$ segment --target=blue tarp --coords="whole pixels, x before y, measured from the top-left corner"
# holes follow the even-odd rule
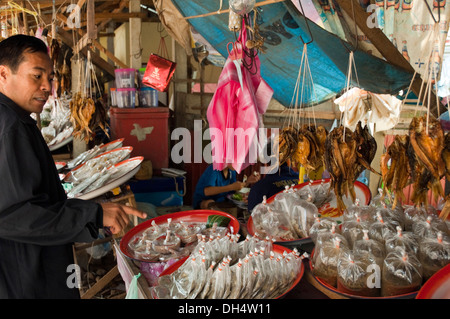
[[[351,45],[346,43],[337,36],[308,20],[310,35],[304,18],[290,2],[286,1],[258,7],[260,15],[257,21],[261,34],[265,39],[264,46],[266,52],[259,55],[261,62],[261,75],[274,90],[274,98],[286,107],[291,107],[302,56],[303,46],[302,38],[305,43],[310,42],[312,33],[312,42],[308,44],[308,58],[314,85],[314,92],[304,95],[302,103],[306,105],[321,103],[341,92],[346,88],[348,62]],[[397,94],[400,90],[408,87],[412,78],[412,74],[360,50],[355,50],[354,57],[359,85],[356,81],[356,75],[353,75],[354,85],[374,93],[385,94]],[[228,13],[223,13],[203,17],[188,19],[189,23],[224,57],[228,56],[227,43],[235,40],[236,35],[228,29]],[[218,2],[207,0],[172,0],[182,15],[186,17],[199,15],[217,11]],[[223,8],[228,8],[228,0],[223,0]]]

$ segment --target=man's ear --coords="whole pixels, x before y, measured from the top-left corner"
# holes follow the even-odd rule
[[[11,72],[11,70],[5,65],[0,65],[0,83],[5,83]]]

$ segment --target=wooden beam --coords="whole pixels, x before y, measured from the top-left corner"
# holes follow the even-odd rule
[[[76,46],[70,46],[73,47],[74,51],[81,51],[87,46],[85,45],[91,44],[108,56],[113,62],[122,68],[128,68],[128,66],[116,57],[115,58],[114,54],[109,51],[100,44],[97,40],[93,39],[89,39],[86,35],[87,35],[83,30],[79,29],[78,28],[78,32],[82,37],[79,41]],[[59,13],[58,12],[57,17],[57,18],[65,23],[67,19],[63,14]],[[113,76],[114,74],[114,70],[112,74]],[[111,67],[114,69],[113,65]],[[99,28],[96,29],[99,30]]]
[[[87,21],[87,35],[88,39],[93,40],[97,38],[97,32],[95,22],[95,0],[87,0],[87,9],[86,13]]]
[[[381,29],[373,27],[374,28],[368,27],[367,20],[370,14],[365,11],[360,5],[358,0],[336,0],[341,9],[345,11],[350,17],[355,17],[355,22],[360,29],[386,60],[388,62],[409,72],[414,73],[415,71],[411,65],[403,56],[400,52],[385,35]],[[418,73],[411,84],[411,89],[414,94],[419,97],[423,81]],[[436,103],[436,96],[434,92],[431,92],[430,96],[431,100],[430,110],[436,117],[438,113]],[[428,106],[428,96],[424,94],[420,98],[423,104]],[[441,114],[447,110],[439,102],[440,110],[439,114]]]
[[[104,71],[113,76],[115,76],[115,67],[106,61],[96,53],[91,51],[91,56],[93,64],[95,65]],[[58,34],[62,42],[71,47],[73,47],[73,39],[71,34],[67,32],[60,28],[57,29],[57,34]],[[85,56],[87,56],[87,47],[85,47],[79,52],[81,53]]]

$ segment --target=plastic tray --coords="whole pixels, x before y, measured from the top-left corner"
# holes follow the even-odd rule
[[[219,211],[209,210],[188,210],[190,211],[185,211],[167,214],[153,218],[142,223],[136,226],[127,232],[122,238],[120,242],[120,249],[123,254],[128,257],[135,260],[145,262],[150,262],[147,260],[140,260],[134,257],[132,253],[128,250],[128,245],[131,239],[137,234],[152,226],[153,220],[157,225],[164,223],[170,218],[172,218],[172,222],[176,222],[180,220],[187,223],[190,222],[207,222],[208,216],[213,215],[218,215],[225,216],[231,219],[228,227],[231,232],[231,226],[233,229],[233,233],[236,234],[239,232],[240,225],[238,220],[233,216],[227,213]]]

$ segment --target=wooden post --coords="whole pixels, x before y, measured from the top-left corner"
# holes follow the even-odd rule
[[[130,46],[130,67],[135,69],[139,69],[142,64],[141,57],[142,53],[141,40],[141,18],[129,18],[129,24]],[[129,0],[129,12],[131,13],[136,12],[140,12],[140,0]]]
[[[87,9],[86,13],[87,21],[87,36],[89,40],[93,40],[97,38],[97,28],[95,24],[95,0],[87,0]]]

